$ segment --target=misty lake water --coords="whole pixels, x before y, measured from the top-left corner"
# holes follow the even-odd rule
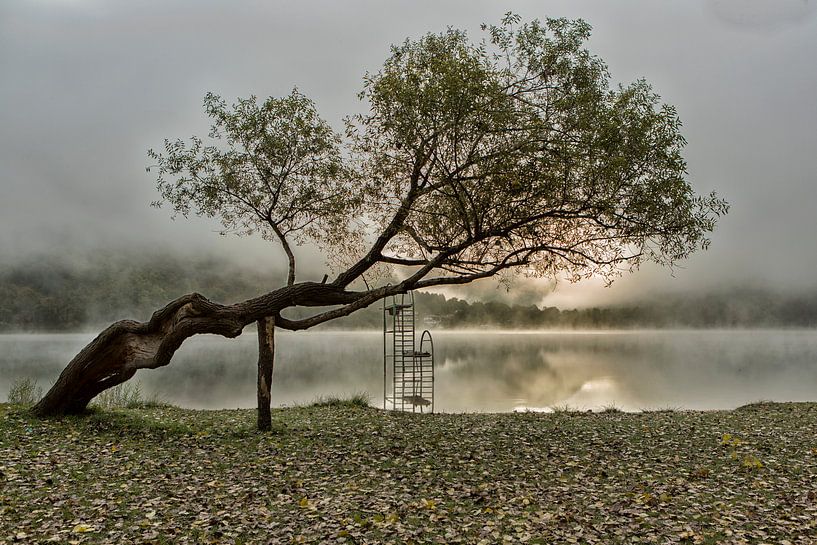
[[[612,404],[627,411],[652,408],[725,409],[760,400],[817,400],[817,330],[686,330],[682,331],[637,331],[559,332],[437,331],[434,336],[436,351],[436,408],[445,412],[500,411],[568,405],[575,408],[596,409]],[[321,396],[368,392],[374,405],[382,405],[382,332],[321,331],[277,334],[273,395],[276,406],[307,403]],[[143,391],[168,402],[188,408],[254,408],[256,344],[254,332],[249,330],[234,340],[202,336],[188,340],[167,368],[141,371],[136,375]],[[35,378],[44,389],[50,385],[71,357],[93,337],[85,334],[0,334],[0,399],[5,400],[10,383],[22,377]]]

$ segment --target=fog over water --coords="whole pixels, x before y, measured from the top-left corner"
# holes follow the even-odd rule
[[[436,406],[439,412],[537,410],[564,405],[591,410],[613,405],[626,410],[656,408],[716,409],[733,407],[759,400],[813,400],[817,379],[817,330],[774,330],[550,332],[436,331]],[[383,339],[380,332],[331,332],[279,333],[273,395],[275,406],[312,402],[321,396],[367,392],[376,406],[382,405]],[[145,392],[171,403],[192,408],[249,408],[255,406],[256,338],[248,332],[235,341],[214,337],[196,337],[187,342],[166,369],[140,371],[136,377]],[[63,335],[0,335],[3,372],[0,376],[0,399],[4,399],[10,383],[18,378],[33,377],[46,389],[73,355],[92,338],[87,335],[67,334]]]

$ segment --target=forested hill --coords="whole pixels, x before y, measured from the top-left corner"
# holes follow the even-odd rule
[[[218,259],[183,259],[165,255],[136,260],[110,255],[91,264],[54,260],[32,260],[12,265],[0,265],[0,331],[81,331],[98,329],[116,320],[126,318],[145,320],[157,309],[179,295],[197,291],[218,302],[230,303],[252,297],[281,285],[283,274],[240,268]],[[623,306],[574,310],[562,310],[552,307],[509,305],[499,302],[469,302],[436,294],[416,293],[418,316],[422,324],[426,317],[433,328],[588,328],[691,327],[817,327],[817,294],[782,297],[761,291],[736,290],[707,296],[678,296]],[[376,304],[353,315],[321,326],[335,328],[381,328],[382,322],[381,305]],[[289,317],[305,316],[316,309],[291,309],[284,314]]]

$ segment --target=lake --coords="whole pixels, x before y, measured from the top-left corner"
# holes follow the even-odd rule
[[[731,408],[757,400],[817,400],[817,330],[727,330],[550,332],[442,331],[433,333],[436,350],[436,410],[450,412],[538,410],[567,405],[575,408],[597,409],[612,405],[625,410],[668,408],[705,409]],[[273,400],[277,406],[311,402],[321,396],[366,392],[372,396],[372,404],[382,406],[382,332],[311,331],[277,333]],[[190,408],[247,408],[255,406],[256,343],[254,330],[249,329],[236,340],[205,336],[189,339],[167,367],[157,370],[140,370],[136,377],[144,392],[156,393],[164,401]],[[73,355],[93,337],[83,334],[0,334],[0,399],[5,400],[10,383],[21,377],[35,378],[46,389]]]

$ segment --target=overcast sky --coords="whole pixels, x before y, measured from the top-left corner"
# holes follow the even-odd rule
[[[154,178],[145,172],[147,148],[160,146],[163,138],[206,134],[207,123],[200,107],[204,93],[211,90],[226,97],[284,95],[295,85],[316,101],[323,115],[339,130],[342,117],[363,107],[356,97],[364,72],[377,70],[387,56],[389,44],[454,25],[480,39],[479,23],[496,21],[510,9],[529,19],[561,16],[585,19],[595,27],[589,48],[607,62],[616,82],[646,77],[666,102],[675,104],[684,123],[691,185],[699,192],[717,191],[733,205],[713,236],[712,249],[691,259],[672,277],[668,271],[648,268],[604,291],[589,283],[563,287],[547,295],[545,303],[565,305],[621,300],[634,293],[716,288],[751,283],[798,290],[817,288],[817,18],[814,0],[580,0],[512,2],[484,1],[219,1],[1,0],[0,15],[0,259],[5,261],[33,253],[85,252],[94,248],[158,247],[185,248],[234,255],[239,252],[270,256],[265,242],[219,238],[212,223],[169,219],[169,212],[148,206],[156,198]]]

